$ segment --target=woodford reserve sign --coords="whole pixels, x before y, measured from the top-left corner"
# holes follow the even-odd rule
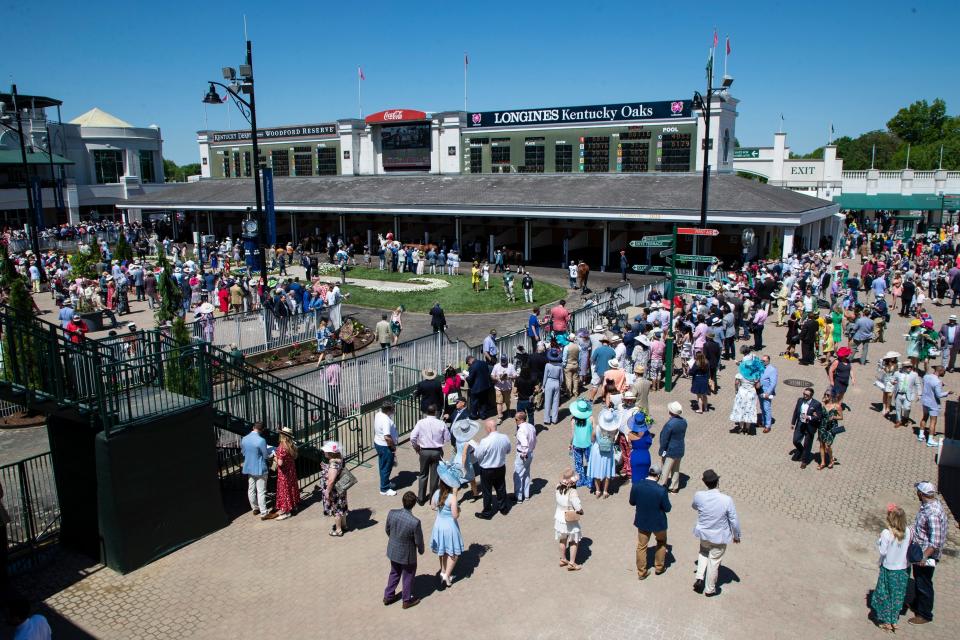
[[[337,135],[337,124],[313,124],[311,125],[297,125],[287,127],[257,130],[258,141],[286,138],[327,137]],[[247,141],[251,139],[250,130],[212,132],[208,134],[210,142],[215,143]]]
[[[684,118],[691,116],[692,101],[687,100],[638,103],[621,103],[601,105],[570,107],[557,107],[519,110],[469,113],[468,128],[517,125],[522,124],[571,124],[589,122],[611,122]]]

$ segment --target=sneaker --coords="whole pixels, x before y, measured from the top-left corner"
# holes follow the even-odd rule
[[[279,520],[283,520],[287,519],[291,517],[291,513],[287,512],[287,513],[280,514],[276,519]]]
[[[917,440],[921,442],[925,440],[924,430],[920,430],[919,432],[918,430]]]
[[[929,447],[936,447],[940,444],[939,443],[933,436],[927,438],[926,442],[926,446]]]
[[[396,491],[392,489],[388,489],[387,491],[380,491],[380,495],[385,496],[394,496],[398,493]]]

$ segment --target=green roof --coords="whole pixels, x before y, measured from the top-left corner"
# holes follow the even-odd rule
[[[21,153],[19,149],[0,149],[0,165],[18,165],[22,163]],[[39,152],[27,152],[27,164],[42,165],[49,164],[50,160],[47,153]],[[67,164],[74,164],[74,162],[57,154],[53,154],[53,163],[62,165]]]
[[[852,193],[834,197],[833,201],[843,209],[864,210],[940,210],[943,206],[943,200],[941,196],[930,194],[917,194],[908,196],[899,194],[883,194],[871,195]]]

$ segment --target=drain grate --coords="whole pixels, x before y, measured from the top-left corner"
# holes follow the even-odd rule
[[[789,386],[802,388],[809,387],[813,387],[813,382],[807,380],[801,379],[785,379],[784,384]]]

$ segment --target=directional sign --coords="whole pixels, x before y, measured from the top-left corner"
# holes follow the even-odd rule
[[[701,289],[690,288],[680,287],[676,287],[676,291],[680,293],[685,293],[695,295],[712,295],[713,291]]]
[[[701,282],[711,282],[712,278],[708,276],[692,275],[686,275],[676,274],[676,281]]]
[[[713,256],[703,256],[688,254],[678,254],[674,256],[676,260],[683,262],[697,262],[712,263],[717,259]]]
[[[670,246],[672,243],[672,235],[660,235],[658,236],[647,236],[639,240],[634,240],[629,242],[629,246],[637,248],[644,247],[659,247]]]
[[[669,272],[669,267],[661,266],[634,265],[633,265],[632,268],[635,271],[640,272],[661,273],[665,273]]]
[[[671,256],[675,253],[675,249],[674,248],[671,248],[664,250],[659,253],[659,257],[661,257],[665,258]]]
[[[685,228],[681,227],[676,229],[677,235],[715,236],[719,235],[719,230],[715,229],[699,228]]]

